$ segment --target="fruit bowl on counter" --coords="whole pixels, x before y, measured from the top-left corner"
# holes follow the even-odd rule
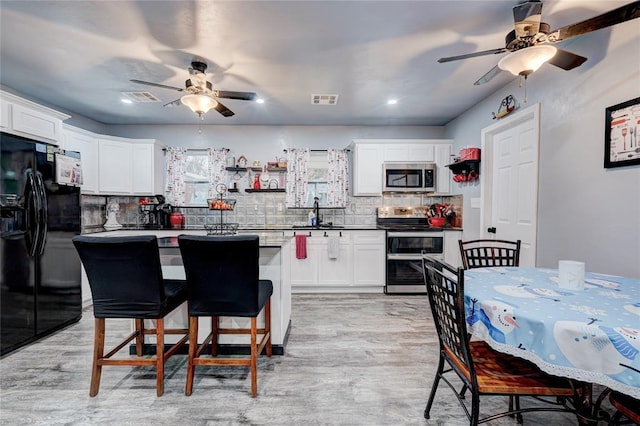
[[[204,227],[207,232],[207,235],[234,235],[238,233],[239,223],[218,223],[216,224],[205,224]]]
[[[223,210],[230,211],[234,209],[237,200],[232,199],[228,199],[217,198],[213,199],[208,199],[207,202],[210,210],[218,210],[222,211]]]

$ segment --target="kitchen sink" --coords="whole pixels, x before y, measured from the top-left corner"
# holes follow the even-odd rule
[[[344,226],[328,224],[322,224],[318,226],[302,225],[293,225],[292,228],[295,229],[320,229],[324,230],[339,229],[344,229]]]

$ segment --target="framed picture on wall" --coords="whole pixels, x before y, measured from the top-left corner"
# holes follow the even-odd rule
[[[609,168],[640,164],[640,98],[637,98],[606,108],[604,167]]]

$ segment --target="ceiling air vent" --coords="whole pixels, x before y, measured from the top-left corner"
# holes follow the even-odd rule
[[[311,94],[311,103],[314,105],[337,105],[339,95],[335,94]]]
[[[160,99],[159,99],[149,92],[120,92],[124,95],[129,99],[134,102],[142,103],[153,102],[160,102]]]

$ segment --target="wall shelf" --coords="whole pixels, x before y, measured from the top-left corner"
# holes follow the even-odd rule
[[[262,167],[227,167],[225,168],[227,171],[238,172],[246,172],[249,170],[256,172],[261,172],[265,169]],[[288,168],[284,167],[267,167],[267,171],[276,173],[279,172],[286,172]]]
[[[480,170],[480,160],[465,160],[446,165],[454,174],[459,175],[457,174],[467,175],[472,171],[479,174]]]
[[[287,191],[283,188],[281,189],[245,189],[244,191],[248,193],[266,192],[277,193],[282,193]]]

